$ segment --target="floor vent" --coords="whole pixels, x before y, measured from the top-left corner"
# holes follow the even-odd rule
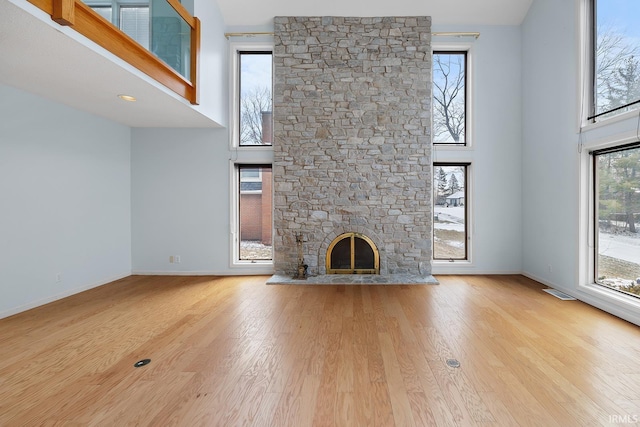
[[[549,288],[551,289],[543,289],[543,291],[548,293],[562,300],[576,300],[575,298],[569,295],[555,289]]]

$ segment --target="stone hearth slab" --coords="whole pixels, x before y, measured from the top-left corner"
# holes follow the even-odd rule
[[[308,277],[306,280],[293,279],[292,277],[281,275],[274,275],[267,280],[266,284],[271,285],[435,285],[440,284],[433,275],[422,276],[407,274],[390,274],[386,275],[362,274],[349,274],[345,275],[337,274],[330,275],[320,275]]]

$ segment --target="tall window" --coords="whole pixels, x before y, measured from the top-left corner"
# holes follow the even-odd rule
[[[433,56],[433,143],[438,144],[457,144],[466,145],[467,111],[467,52],[457,52],[434,51]]]
[[[434,236],[433,255],[434,260],[468,260],[467,220],[468,216],[467,172],[468,164],[434,163],[434,219],[433,232]]]
[[[593,35],[592,39],[594,56],[593,67],[593,99],[590,118],[597,120],[640,108],[640,42],[640,26],[637,21],[640,16],[640,0],[592,0],[592,13]]]
[[[271,146],[273,141],[272,96],[272,51],[238,51],[239,74],[238,93],[238,104],[239,146]]]
[[[625,293],[640,296],[640,217],[640,143],[593,152],[594,169],[595,217],[596,236],[595,271],[596,283]]]
[[[238,221],[238,260],[251,262],[272,260],[272,202],[272,165],[236,165],[238,188]]]

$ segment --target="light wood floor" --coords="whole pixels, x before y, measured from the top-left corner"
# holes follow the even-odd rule
[[[439,286],[266,286],[266,277],[213,278],[209,277],[138,277],[134,276],[0,321],[0,426],[60,425],[254,426],[427,426],[431,425],[564,426],[609,425],[640,420],[640,328],[577,301],[561,301],[541,291],[541,285],[520,276],[439,276]],[[462,366],[453,369],[445,364],[447,359],[456,358]],[[135,369],[134,362],[149,357],[151,364]]]

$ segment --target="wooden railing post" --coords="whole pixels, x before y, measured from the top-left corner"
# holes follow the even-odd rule
[[[75,0],[53,0],[53,11],[51,16],[54,21],[59,24],[65,26],[73,26],[75,22]]]

